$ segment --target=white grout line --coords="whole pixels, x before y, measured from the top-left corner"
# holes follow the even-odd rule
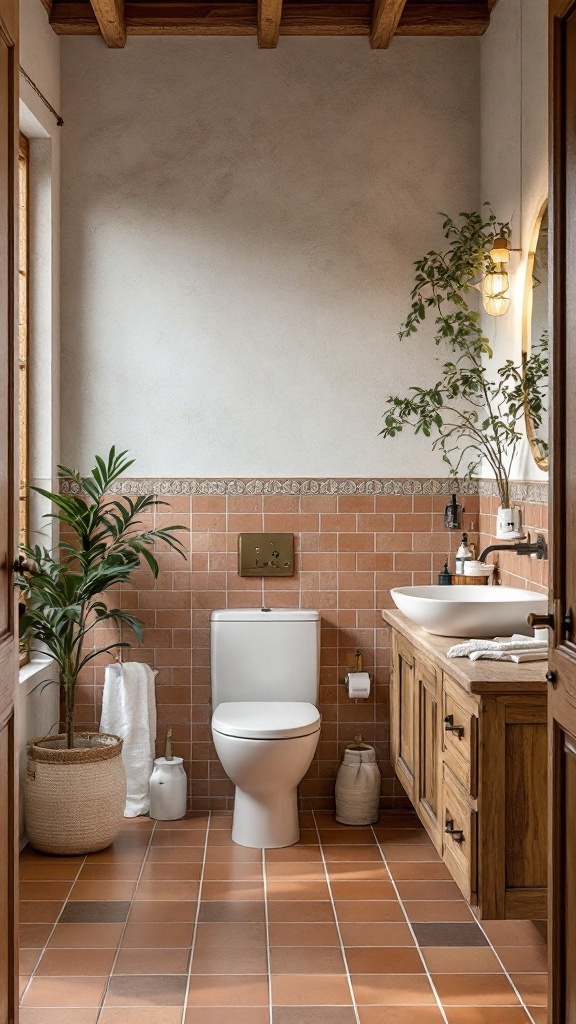
[[[357,1024],[360,1024],[360,1019],[349,969],[346,955],[345,946],[341,935],[340,924],[337,913],[334,899],[328,870],[319,829],[314,811],[311,811],[318,839],[324,870],[337,931],[340,944],[341,953],[343,958],[349,990],[351,996],[353,1009]]]
[[[266,863],[266,852],[264,848],[262,851],[262,868],[263,876],[264,898],[265,925],[266,935],[266,950],[267,964],[268,984],[269,1006],[269,1023],[273,1024],[273,1004],[272,985],[271,962],[268,903],[267,888]]]
[[[181,1021],[181,1024],[185,1024],[185,1020],[187,1012],[187,1005],[191,981],[191,975],[201,906],[201,901],[205,867],[206,863],[208,842],[210,832],[211,820],[211,811],[209,811],[206,829],[204,848],[200,874],[199,887],[193,932],[187,967],[187,977]]]
[[[33,978],[34,978],[36,970],[47,948],[66,905],[68,902],[73,887],[79,879],[80,873],[86,862],[88,857],[84,856],[75,877],[70,883],[68,894],[64,901],[61,909],[56,919],[45,943],[41,950],[32,970],[25,988],[20,996],[20,1005],[28,991]],[[28,881],[26,880],[18,880],[21,881]]]
[[[117,945],[116,950],[108,976],[103,994],[98,1009],[95,1024],[100,1020],[104,1005],[105,1000],[109,990],[113,974],[120,952],[122,943],[129,920],[131,911],[135,901],[138,888],[147,860],[148,855],[156,828],[156,823],[155,821],[150,833],[149,838],[134,887],[134,891],[130,903]]]
[[[387,871],[406,922],[410,931],[425,971],[429,983],[444,1021],[449,1024],[447,1016],[439,996],[437,990],[417,939],[412,923],[409,918],[395,881],[390,871],[386,857],[379,842],[373,827],[370,827],[382,859]]]

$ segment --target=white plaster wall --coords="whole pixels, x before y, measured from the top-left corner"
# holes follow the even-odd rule
[[[512,245],[522,249],[522,255],[511,260],[511,307],[505,316],[498,318],[483,316],[483,328],[494,343],[495,360],[500,364],[508,357],[520,361],[522,342],[522,312],[527,257],[537,216],[548,193],[548,133],[547,0],[502,0],[492,13],[490,26],[481,43],[481,191],[483,199],[491,201],[500,219],[512,221]],[[536,465],[525,442],[512,475],[517,478],[542,480],[547,477]]]
[[[442,240],[437,212],[474,208],[479,199],[479,39],[397,39],[389,51],[371,51],[365,39],[281,39],[278,50],[258,52],[253,39],[132,38],[124,51],[108,51],[98,38],[62,39],[63,164],[62,279],[62,459],[86,468],[95,453],[116,442],[134,451],[139,476],[446,475],[441,459],[431,456],[429,442],[407,433],[388,443],[377,437],[387,394],[436,378],[435,350],[424,333],[409,343],[398,343],[397,330],[408,309],[413,261]]]

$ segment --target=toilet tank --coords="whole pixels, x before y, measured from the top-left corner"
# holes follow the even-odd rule
[[[320,665],[320,613],[316,610],[275,608],[271,609],[230,609],[213,611],[211,615],[211,677],[213,708],[224,702],[245,701],[284,701],[317,703]]]

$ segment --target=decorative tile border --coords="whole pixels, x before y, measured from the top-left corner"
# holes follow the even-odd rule
[[[229,478],[215,479],[193,478],[125,478],[119,480],[112,486],[111,491],[118,494],[199,495],[240,495],[244,494],[285,495],[417,495],[451,494],[455,490],[460,494],[478,494],[478,480],[456,480],[449,478],[350,479],[332,478],[303,479],[299,478]],[[61,480],[61,493],[77,493],[81,489],[72,480]]]
[[[512,500],[520,502],[548,505],[549,500],[548,483],[541,483],[534,481],[513,481],[511,484],[511,496]],[[478,493],[482,496],[498,496],[498,491],[495,481],[482,479],[477,481],[478,487]]]

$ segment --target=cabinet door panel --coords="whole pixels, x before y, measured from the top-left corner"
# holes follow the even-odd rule
[[[436,845],[440,848],[440,826],[439,822],[440,806],[440,760],[441,754],[439,724],[438,673],[433,665],[417,657],[416,666],[418,709],[418,764],[417,809],[424,824]]]
[[[443,859],[464,896],[470,903],[476,903],[477,881],[477,815],[466,794],[448,767],[445,764],[443,782]]]
[[[411,648],[399,637],[394,638],[394,664],[391,708],[392,714],[392,757],[397,776],[411,799],[415,798],[415,665]]]

